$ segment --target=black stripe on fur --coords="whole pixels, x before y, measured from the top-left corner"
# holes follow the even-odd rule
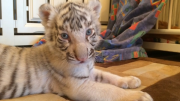
[[[27,80],[26,83],[29,89],[33,88],[32,87],[31,82],[31,75],[30,71],[29,58],[29,54],[26,54],[26,62],[25,60],[26,64],[26,76]],[[30,51],[31,51],[31,50],[30,49]]]
[[[72,76],[73,78],[78,79],[86,79],[90,77],[88,76]]]
[[[0,92],[0,100],[3,99],[4,95],[5,95],[6,89],[8,87],[5,86]]]
[[[20,96],[21,98],[24,94],[26,89],[26,83],[25,85],[24,83],[22,92]]]
[[[10,98],[14,98],[15,95],[17,90],[17,83],[14,87],[14,89],[12,93],[11,94]]]

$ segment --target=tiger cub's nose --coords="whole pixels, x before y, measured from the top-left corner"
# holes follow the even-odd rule
[[[75,44],[74,53],[74,55],[77,61],[80,61],[81,63],[85,62],[88,58],[88,49],[86,44],[84,43],[77,43],[79,44]]]

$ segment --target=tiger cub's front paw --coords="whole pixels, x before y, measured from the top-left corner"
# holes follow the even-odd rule
[[[121,101],[153,101],[153,99],[148,93],[140,91],[126,91],[129,93],[125,96],[127,97],[122,98]]]
[[[124,77],[120,78],[118,82],[118,86],[125,89],[129,88],[133,89],[131,88],[136,88],[140,86],[141,84],[141,80],[139,78],[132,76],[126,76],[128,77]]]

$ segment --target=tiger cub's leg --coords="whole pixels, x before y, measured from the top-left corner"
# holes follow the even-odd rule
[[[153,100],[150,95],[144,92],[138,91],[125,90],[121,88],[111,85],[103,83],[95,82],[91,80],[86,79],[82,79],[78,81],[81,82],[83,81],[84,82],[79,85],[78,85],[74,83],[72,88],[71,89],[67,89],[66,95],[70,98],[74,100],[81,101],[153,101]]]
[[[107,83],[123,88],[136,88],[140,86],[141,84],[141,80],[139,78],[132,76],[121,77],[117,75],[112,74],[108,72],[106,72],[96,69],[95,68],[92,72],[91,77],[94,81],[98,82]]]

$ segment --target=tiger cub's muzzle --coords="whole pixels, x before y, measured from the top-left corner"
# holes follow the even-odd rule
[[[76,44],[74,48],[72,53],[68,52],[67,55],[67,59],[71,61],[79,61],[80,63],[84,63],[85,62],[90,58],[93,56],[94,56],[95,52],[93,48],[89,48],[85,45],[87,44],[81,43],[77,44]]]

